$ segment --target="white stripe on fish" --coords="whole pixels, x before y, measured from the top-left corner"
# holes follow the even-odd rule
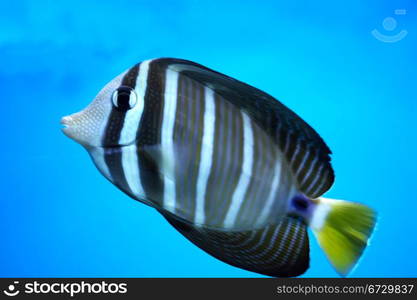
[[[136,80],[135,90],[137,97],[137,102],[135,106],[131,109],[127,111],[125,117],[121,131],[119,141],[119,145],[124,145],[131,142],[135,140],[136,135],[144,108],[144,99],[147,87],[147,81],[149,69],[149,65],[152,60],[148,60],[141,63],[139,69],[139,73]]]
[[[245,199],[245,196],[252,177],[253,161],[254,150],[253,139],[254,139],[252,126],[250,118],[242,111],[243,125],[243,148],[242,170],[239,179],[238,183],[234,191],[230,205],[225,218],[224,223],[225,228],[232,228],[236,220],[239,211]]]
[[[195,224],[203,224],[205,220],[204,204],[205,202],[206,192],[208,180],[212,166],[212,162],[215,130],[215,107],[214,94],[212,89],[205,87],[204,92],[204,101],[205,105],[204,118],[204,125],[201,149],[201,154],[200,163],[197,181],[197,185],[195,215]]]
[[[170,69],[166,70],[165,82],[164,103],[162,124],[161,133],[161,148],[163,152],[161,164],[161,169],[163,169],[165,174],[175,174],[175,154],[173,135],[176,115],[177,99],[178,81],[179,73]],[[174,212],[176,205],[176,189],[174,176],[165,175],[164,180],[164,186],[163,207],[170,212]]]

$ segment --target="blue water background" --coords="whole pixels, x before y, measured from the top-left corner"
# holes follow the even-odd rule
[[[335,185],[325,196],[365,203],[378,211],[380,219],[374,237],[361,262],[351,275],[355,277],[409,277],[417,275],[416,242],[417,196],[416,190],[417,144],[417,38],[417,3],[412,1],[112,1],[0,1],[0,126],[1,153],[0,192],[0,276],[38,276],[251,277],[260,275],[229,266],[213,258],[193,245],[177,232],[154,210],[130,199],[104,179],[95,168],[85,150],[61,133],[59,121],[62,116],[78,111],[87,105],[106,82],[139,61],[164,56],[190,59],[249,83],[275,96],[301,116],[318,131],[333,151],[333,164],[336,174]],[[330,277],[337,276],[314,239],[311,237],[311,266],[304,277]],[[397,43],[380,42],[370,33],[374,28],[390,36],[407,29],[408,35]],[[383,28],[382,21],[387,17],[394,17],[398,23],[391,33]],[[394,15],[394,9],[407,9],[407,15]]]

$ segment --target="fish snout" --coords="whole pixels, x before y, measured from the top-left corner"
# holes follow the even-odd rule
[[[63,118],[62,116],[60,123],[63,127],[62,126],[62,130],[67,136],[67,134],[70,130],[70,129],[72,122],[72,117],[70,116],[64,116]]]
[[[77,129],[76,131],[77,123],[74,117],[75,113],[74,115],[71,115],[62,117],[60,122],[63,126],[62,130],[64,134],[68,136],[69,138],[77,140],[76,139],[76,135]]]
[[[60,122],[63,126],[62,130],[65,135],[73,140],[86,147],[97,146],[96,143],[96,139],[95,125],[85,113],[83,111],[67,116],[63,117]]]
[[[65,116],[63,117],[62,117],[60,122],[64,127],[62,128],[65,133],[65,129],[69,128],[71,126],[72,122],[72,117],[70,116]]]

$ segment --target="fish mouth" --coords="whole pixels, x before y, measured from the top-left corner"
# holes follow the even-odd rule
[[[66,116],[61,119],[60,123],[62,126],[61,131],[69,138],[81,144],[84,144],[82,137],[82,135],[80,135],[80,130],[79,128],[80,126],[74,117],[74,115],[68,115],[70,116]]]
[[[69,132],[71,128],[70,126],[73,120],[72,119],[70,116],[66,116],[62,118],[61,119],[60,123],[62,126],[61,130],[62,130],[64,134],[71,138],[72,138],[69,134]]]

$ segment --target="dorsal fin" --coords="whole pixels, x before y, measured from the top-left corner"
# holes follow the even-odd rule
[[[206,252],[220,260],[231,265],[250,271],[273,277],[292,277],[301,275],[309,268],[309,246],[308,237],[305,224],[301,221],[295,218],[289,217],[285,218],[277,224],[267,226],[258,230],[231,232],[214,230],[195,226],[189,223],[184,222],[167,214],[163,214],[170,224],[174,227],[188,239],[197,246]]]
[[[196,63],[186,60],[170,58],[160,58],[157,63],[162,67],[168,67],[175,70],[199,83],[209,87],[228,101],[244,110],[259,126],[277,142],[287,159],[297,180],[300,190],[310,197],[315,198],[321,195],[330,188],[334,180],[334,173],[330,163],[330,157],[331,151],[315,130],[311,127],[296,114],[276,99],[262,91],[256,88]]]

